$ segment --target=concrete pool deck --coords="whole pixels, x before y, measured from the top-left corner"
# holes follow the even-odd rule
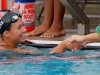
[[[77,30],[78,29],[66,29],[66,33],[67,32],[65,36],[61,36],[53,38],[40,38],[40,36],[33,36],[27,37],[28,39],[35,40],[45,40],[58,41],[62,41],[67,38],[73,35],[78,35]],[[91,32],[96,32],[95,29],[91,29]]]

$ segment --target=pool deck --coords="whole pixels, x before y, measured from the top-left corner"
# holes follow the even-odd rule
[[[66,36],[61,36],[53,38],[40,38],[40,36],[33,36],[27,37],[28,39],[35,40],[46,40],[57,41],[61,41],[72,35],[73,34],[66,34]]]
[[[78,35],[77,30],[78,29],[66,29],[66,33],[67,32],[65,36],[61,36],[53,38],[40,38],[40,36],[33,36],[27,37],[28,39],[35,40],[44,40],[48,41],[46,40],[57,41],[62,41],[67,38],[73,35]],[[91,29],[91,33],[96,31],[95,30],[95,29]]]

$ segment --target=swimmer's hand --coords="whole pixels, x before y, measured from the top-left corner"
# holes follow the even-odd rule
[[[50,54],[55,53],[62,53],[67,49],[69,49],[73,51],[78,50],[80,50],[83,46],[87,45],[86,44],[84,40],[84,36],[74,35],[70,37],[61,42],[56,48],[49,52]]]
[[[76,35],[74,35],[67,39],[69,42],[70,48],[72,51],[76,50],[80,50],[81,48],[87,44],[84,40],[84,36]]]

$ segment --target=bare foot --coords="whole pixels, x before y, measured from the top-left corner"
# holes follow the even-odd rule
[[[40,36],[42,38],[52,38],[60,36],[66,35],[66,30],[65,29],[61,27],[60,29],[60,27],[56,27],[52,26],[51,28]]]
[[[29,36],[34,35],[34,36],[43,34],[46,30],[47,31],[50,27],[49,25],[42,25],[44,24],[41,25],[37,28],[34,30],[30,32],[26,33],[26,36]]]

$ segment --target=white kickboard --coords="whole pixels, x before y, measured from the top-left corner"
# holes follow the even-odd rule
[[[37,44],[59,44],[63,41],[57,41],[45,40],[30,40],[33,42]],[[90,43],[85,46],[100,46],[100,43]]]
[[[37,44],[59,44],[63,41],[56,41],[44,40],[30,40],[33,42]]]
[[[88,44],[86,45],[88,46],[100,46],[100,43],[90,43]]]

